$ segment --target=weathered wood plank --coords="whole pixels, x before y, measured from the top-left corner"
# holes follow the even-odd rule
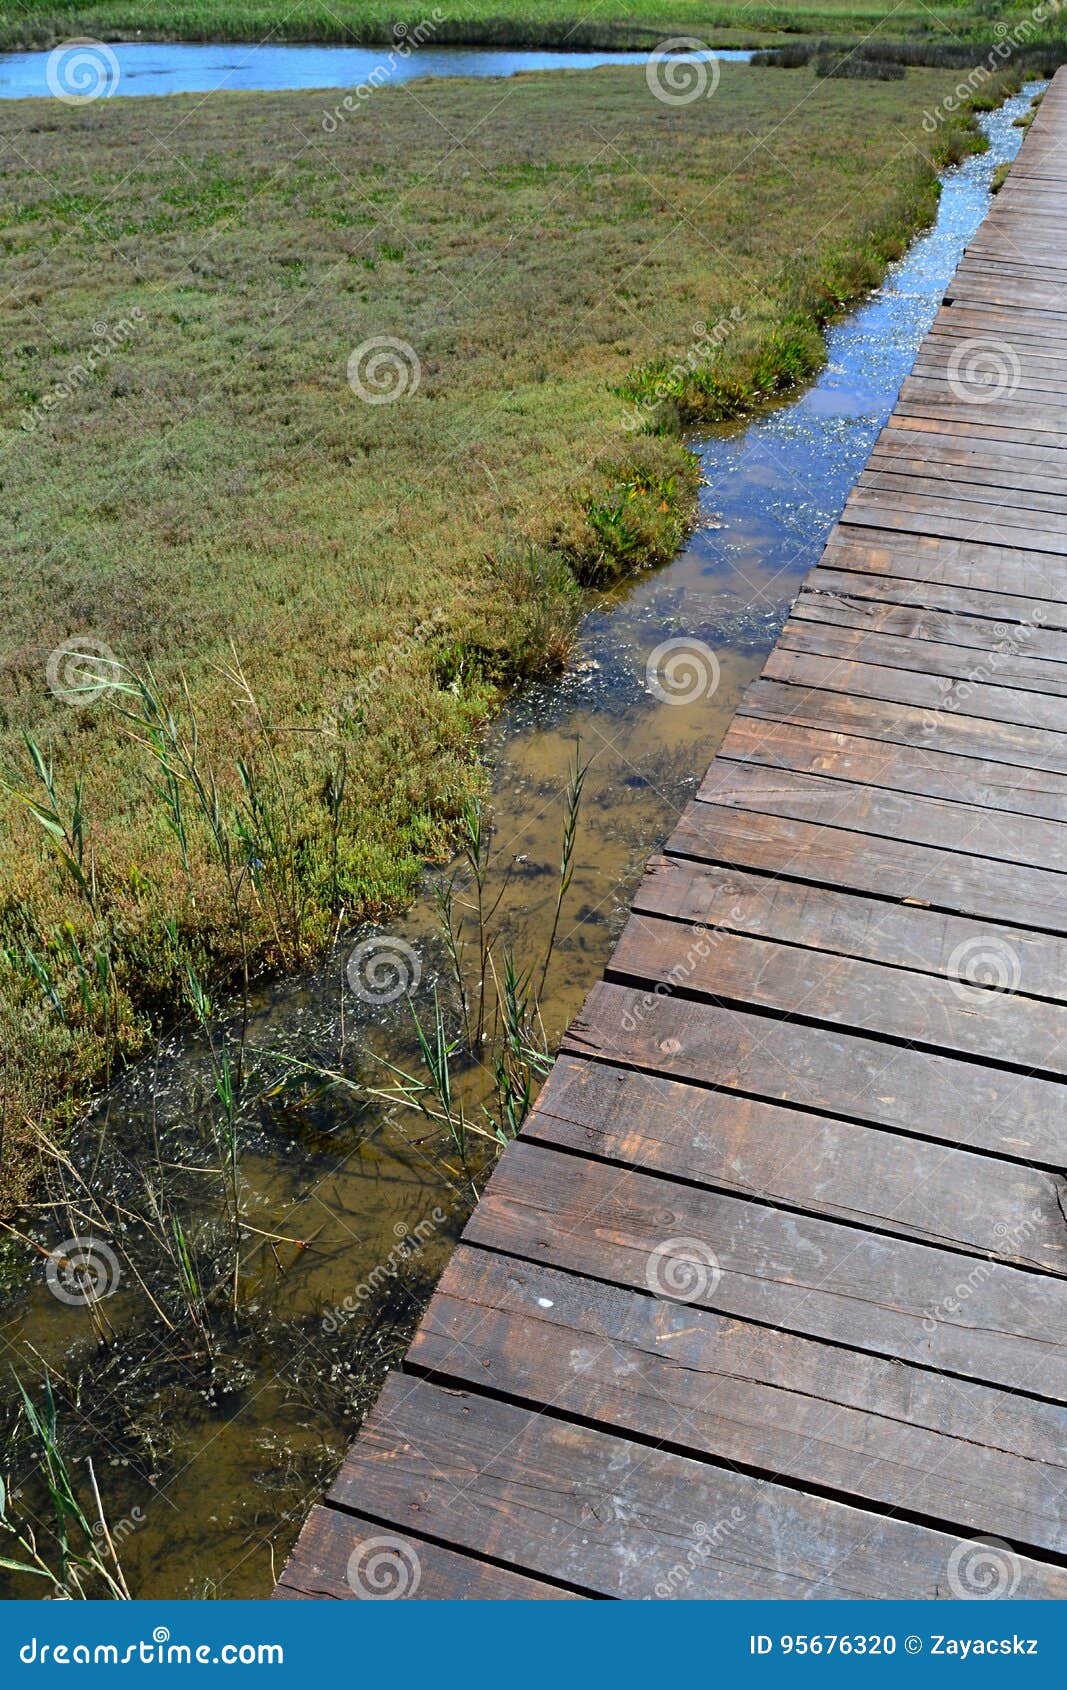
[[[722,743],[719,756],[834,779],[855,781],[892,790],[953,801],[966,801],[993,810],[1041,817],[1061,823],[1067,822],[1067,777],[984,760],[848,733],[828,725],[821,728],[740,715],[735,718]]]
[[[464,1234],[466,1241],[575,1273],[635,1288],[682,1295],[679,1300],[795,1333],[898,1359],[1059,1403],[1067,1401],[1067,1282],[988,1261],[677,1183],[652,1174],[592,1162],[520,1139],[505,1151]]]
[[[981,1149],[1062,1172],[1067,1168],[1063,1087],[1057,1082],[1015,1074],[827,1028],[811,1028],[742,1011],[667,999],[626,986],[598,983],[563,1041],[563,1052],[713,1088],[939,1140],[964,1148]]]
[[[1067,1420],[1061,1408],[765,1328],[715,1313],[460,1245],[448,1268],[412,1345],[410,1363],[448,1381],[481,1387],[695,1452],[934,1520],[957,1530],[1005,1534],[1020,1545],[1063,1552],[1067,1547]]]
[[[1067,831],[1062,823],[1005,812],[985,812],[980,806],[917,794],[904,794],[861,782],[833,779],[726,758],[715,758],[698,791],[699,801],[771,813],[949,851],[1014,863],[1030,871],[1017,876],[1020,886],[1062,898],[1067,890],[1050,871],[1062,873],[1067,864]],[[1016,878],[1002,873],[1004,892],[1012,892]],[[1032,865],[1045,863],[1049,868],[1036,871]]]
[[[993,686],[1037,692],[1047,701],[1040,715],[1045,722],[1058,726],[1067,713],[1055,701],[1067,698],[1067,664],[1047,661],[1029,654],[1029,641],[1002,638],[1000,646],[977,657],[972,648],[857,628],[832,627],[793,615],[779,635],[778,648],[834,661],[903,670],[957,683],[956,688],[942,689],[951,706],[970,714],[983,714],[989,695],[985,689]]]
[[[1062,1177],[1009,1162],[730,1093],[715,1092],[659,1076],[567,1056],[558,1061],[525,1128],[525,1137],[693,1183],[957,1250],[975,1252],[1039,1270],[1062,1273],[1067,1265],[1067,1225],[1064,1218],[1065,1187]]]
[[[959,1542],[954,1536],[878,1515],[487,1398],[392,1376],[330,1493],[337,1503],[373,1503],[373,1511],[401,1521],[416,1516],[429,1535],[597,1594],[628,1599],[952,1597],[947,1565]],[[1016,1597],[1062,1599],[1067,1592],[1067,1573],[1021,1556]]]
[[[886,841],[873,834],[776,813],[772,805],[746,810],[718,804],[695,803],[687,807],[665,847],[670,855],[723,864],[926,906],[1006,926],[1017,925],[1062,934],[1067,924],[1057,879],[1041,870],[1019,870],[1008,879],[1002,863],[960,852],[940,851],[902,841]]]
[[[574,1594],[518,1572],[494,1566],[477,1557],[432,1544],[420,1537],[397,1531],[336,1508],[315,1507],[309,1515],[273,1595],[279,1599],[345,1600],[366,1599],[475,1600],[574,1600]]]
[[[871,737],[1007,764],[1056,775],[1067,773],[1063,755],[1067,735],[965,714],[952,708],[903,703],[893,699],[870,697],[865,692],[763,678],[747,690],[738,709],[745,715],[801,725],[837,729]],[[779,672],[791,672],[785,664]]]
[[[1067,1003],[1067,940],[1052,935],[968,920],[948,913],[878,897],[857,896],[844,890],[713,863],[653,855],[633,899],[633,911],[669,917],[675,921],[780,940],[838,955],[865,959],[955,979],[969,954],[985,945],[1012,947],[1020,958],[1017,989],[1033,997]]]
[[[945,462],[943,455],[933,453],[923,460],[902,451],[891,453],[876,448],[861,476],[862,485],[871,488],[909,492],[929,492],[950,486],[967,500],[982,501],[998,507],[1012,505],[1036,513],[1046,508],[1067,511],[1067,498],[1064,494],[1062,471],[1058,465],[1037,465],[1032,458],[1025,466],[1018,460],[992,463],[987,453],[980,462],[958,453],[955,461]]]
[[[845,558],[840,569],[829,563],[818,565],[805,580],[805,592],[824,594],[856,603],[870,602],[889,607],[906,607],[952,614],[962,621],[968,616],[1007,623],[1027,623],[1039,619],[1043,629],[1061,631],[1067,629],[1067,605],[1046,599],[1031,599],[997,591],[930,581],[919,578],[851,570]]]
[[[620,935],[605,977],[689,998],[748,1006],[786,1017],[841,1027],[937,1051],[980,1057],[1031,1072],[1067,1078],[1067,1007],[1023,995],[1017,989],[1023,963],[1013,946],[984,937],[980,940],[1001,990],[967,983],[967,977],[947,979],[903,967],[829,952],[719,928],[686,932],[678,923],[647,914],[633,915]]]
[[[1067,640],[1061,632],[1030,621],[1022,631],[1000,620],[919,607],[877,603],[811,589],[805,585],[791,608],[791,621],[802,620],[915,641],[922,647],[927,644],[946,645],[951,651],[981,654],[970,661],[981,661],[981,656],[1012,651],[1042,662],[1047,668],[1056,665],[1067,669]]]
[[[844,519],[832,533],[823,554],[822,566],[885,577],[895,577],[1010,596],[1061,604],[1067,601],[1067,571],[1060,557],[1043,550],[1024,551],[1016,544],[986,544],[970,535],[960,538],[899,532],[890,526],[870,524],[861,527]],[[1061,626],[1044,611],[1041,616],[1046,625]],[[983,614],[980,603],[973,608]],[[1033,605],[1027,613],[1034,616]]]
[[[1030,754],[1031,749],[1067,770],[1067,733],[1063,732],[1064,709],[1059,697],[983,680],[975,665],[975,678],[955,679],[945,675],[792,649],[779,644],[768,657],[763,676],[799,687],[828,690],[909,705],[921,710],[1025,727],[1046,737],[1014,740]]]
[[[993,508],[964,500],[939,499],[869,490],[858,484],[846,503],[842,521],[851,525],[893,530],[925,536],[941,536],[1023,549],[1030,543],[1043,557],[1052,554],[1067,556],[1067,521],[1042,512],[1039,532],[1030,513],[1003,506]]]

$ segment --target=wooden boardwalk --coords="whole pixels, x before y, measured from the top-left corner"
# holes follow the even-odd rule
[[[648,869],[613,958],[573,1027],[522,1138],[505,1153],[426,1314],[402,1371],[392,1375],[327,1498],[311,1515],[276,1594],[291,1597],[947,1597],[970,1594],[1067,1599],[1067,824],[1067,71],[1059,72],[1006,185],[963,261],[868,463],[760,678],[747,693],[696,798]]]

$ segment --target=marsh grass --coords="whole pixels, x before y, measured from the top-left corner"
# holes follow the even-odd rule
[[[988,35],[991,15],[1008,20],[1031,10],[1026,0],[1010,0],[992,10],[989,0],[935,0],[929,5],[893,9],[882,0],[788,0],[776,5],[725,0],[710,12],[703,0],[639,0],[633,5],[607,5],[590,17],[564,0],[444,0],[433,35],[434,44],[457,42],[495,46],[626,47],[650,47],[668,34],[694,36],[713,45],[752,44],[784,34],[845,33],[869,39],[875,34],[953,42]],[[396,0],[234,0],[10,0],[0,19],[0,46],[41,46],[80,34],[105,39],[141,38],[164,40],[303,41],[392,44],[397,23],[413,29],[434,11]]]
[[[5,1534],[18,1554],[0,1555],[0,1568],[50,1582],[57,1596],[80,1599],[105,1598],[125,1600],[131,1599],[114,1539],[105,1514],[92,1461],[85,1462],[92,1502],[83,1504],[61,1444],[56,1401],[50,1377],[46,1374],[39,1409],[20,1379],[15,1380],[32,1451],[32,1480],[45,1496],[52,1512],[49,1525],[43,1528],[18,1511],[7,1477],[0,1477],[0,1533]]]
[[[705,360],[679,367],[660,359],[629,374],[618,390],[623,397],[645,407],[649,427],[666,429],[721,420],[743,413],[813,377],[826,361],[823,329],[851,303],[878,284],[888,264],[901,255],[912,232],[934,220],[939,191],[927,168],[913,163],[901,169],[893,205],[875,212],[844,241],[827,240],[817,251],[802,251],[765,284],[770,308],[746,314]],[[1011,68],[996,75],[938,127],[930,143],[938,164],[954,163],[986,143],[975,133],[973,113],[996,108],[1021,85],[1022,72]],[[845,59],[817,59],[814,76],[865,80],[868,73],[878,82],[888,61]],[[893,65],[888,80],[898,82],[908,73]]]
[[[969,39],[911,41],[868,37],[858,44],[843,38],[811,40],[757,50],[752,57],[753,66],[798,69],[818,61],[821,75],[850,75],[849,64],[893,66],[895,70],[911,67],[970,69],[981,65],[993,71],[1011,69],[1035,76],[1051,75],[1059,63],[1067,59],[1067,36],[1050,30],[1048,37],[1035,39],[1031,30],[1021,30],[1014,41],[1007,17],[1005,36],[982,35]],[[1028,8],[1019,14],[1021,24],[1031,21]],[[835,72],[834,65],[846,67]],[[877,74],[866,70],[858,74]]]
[[[724,65],[716,98],[673,109],[650,97],[642,68],[385,89],[332,135],[322,132],[322,95],[230,95],[163,102],[166,146],[146,150],[139,103],[116,100],[81,109],[0,101],[10,189],[0,219],[11,291],[0,409],[11,520],[0,580],[8,647],[0,675],[0,771],[8,793],[0,824],[0,1033],[6,1202],[27,1189],[41,1156],[97,1084],[189,1004],[189,984],[293,966],[348,924],[398,906],[412,894],[427,858],[443,858],[480,787],[479,732],[507,684],[562,664],[581,606],[580,588],[672,556],[695,509],[697,468],[675,432],[685,418],[743,406],[808,375],[823,357],[818,326],[871,284],[936,206],[935,153],[920,121],[955,79],[923,69],[894,84],[821,83],[798,105],[792,73]],[[345,379],[352,348],[383,332],[409,340],[422,366],[419,393],[392,405],[364,405]],[[44,684],[48,653],[87,633],[115,652],[115,682],[94,704],[60,703]],[[741,323],[677,395],[669,415],[633,410],[649,369],[737,311]],[[139,329],[30,430],[25,419],[67,373],[96,323],[136,319]],[[900,173],[901,140],[932,152]],[[952,133],[961,151],[975,142],[964,123]]]

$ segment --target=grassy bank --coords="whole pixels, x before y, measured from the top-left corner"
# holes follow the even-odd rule
[[[403,901],[479,781],[478,732],[505,684],[562,656],[579,606],[577,586],[672,554],[694,505],[693,463],[634,374],[662,364],[709,370],[745,404],[810,368],[820,321],[873,281],[937,204],[933,162],[968,145],[960,126],[921,127],[956,79],[920,69],[893,83],[797,82],[797,72],[724,68],[716,96],[673,107],[652,98],[641,68],[383,90],[350,112],[310,95],[184,97],[154,106],[149,128],[138,102],[0,104],[7,189],[0,226],[7,280],[0,420],[7,525],[0,557],[0,606],[7,640],[0,675],[0,1038],[7,1202],[31,1170],[35,1126],[64,1112],[209,980],[265,964],[288,968],[345,922]],[[77,651],[98,653],[88,678]]]
[[[73,35],[112,39],[136,37],[192,41],[211,40],[381,43],[391,41],[396,22],[413,26],[432,17],[437,20],[432,40],[439,45],[448,41],[519,46],[523,45],[644,47],[670,35],[688,35],[717,46],[745,45],[788,34],[870,36],[873,32],[895,39],[937,40],[986,39],[993,21],[1025,16],[1033,9],[1023,1],[993,8],[981,0],[936,0],[932,5],[893,7],[880,0],[788,0],[778,5],[729,0],[709,5],[702,0],[635,0],[634,5],[608,4],[588,14],[570,0],[445,0],[437,7],[418,0],[230,0],[11,0],[0,8],[0,46],[48,46]]]

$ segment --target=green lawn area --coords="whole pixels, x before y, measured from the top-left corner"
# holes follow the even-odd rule
[[[680,413],[716,415],[810,371],[821,356],[817,324],[876,279],[937,204],[933,159],[966,145],[961,127],[924,132],[922,119],[956,83],[954,72],[911,69],[901,81],[863,83],[726,65],[715,95],[673,106],[651,96],[643,67],[386,88],[348,111],[317,94],[184,96],[160,101],[0,102],[3,267],[0,447],[6,520],[0,545],[0,766],[15,794],[0,799],[0,1037],[9,1190],[32,1123],[63,1109],[188,997],[190,969],[209,981],[246,962],[288,966],[328,939],[336,925],[408,897],[426,856],[444,850],[460,805],[479,786],[478,731],[510,679],[561,660],[579,603],[577,585],[673,553],[693,506],[692,462],[670,427]],[[116,688],[70,700],[65,644],[95,642],[174,710],[173,724]],[[665,407],[635,404],[673,364],[687,372]],[[23,735],[41,748],[35,774]]]
[[[443,0],[436,6],[416,0],[249,0],[51,0],[18,0],[0,7],[0,44],[49,44],[68,36],[127,37],[139,33],[159,39],[229,40],[377,41],[390,40],[393,24],[438,20],[433,40],[536,45],[643,46],[670,35],[688,35],[714,45],[754,44],[784,34],[866,36],[874,31],[890,39],[945,40],[991,38],[995,21],[1028,14],[1033,7],[1024,0],[997,6],[988,0],[931,0],[930,4],[887,5],[884,0],[788,0],[780,6],[739,0],[708,4],[706,0],[615,0],[591,10],[567,0]]]

